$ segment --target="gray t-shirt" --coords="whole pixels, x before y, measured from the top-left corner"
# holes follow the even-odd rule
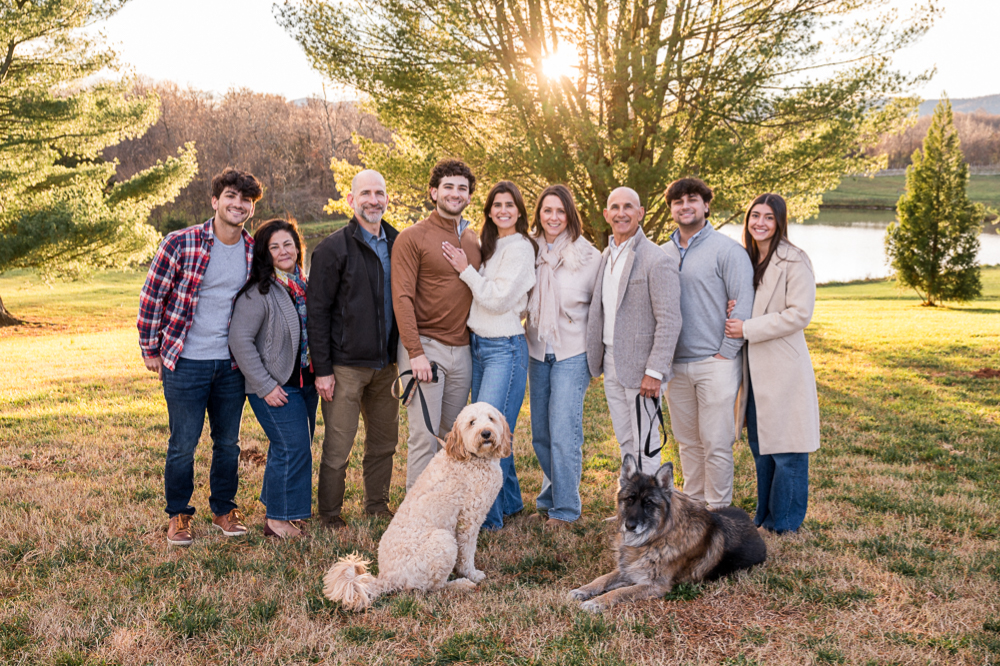
[[[180,357],[195,360],[226,360],[230,357],[228,345],[228,330],[233,298],[246,281],[247,271],[245,243],[242,238],[232,246],[225,245],[216,238],[213,243],[207,268],[200,285],[198,300],[195,310],[192,324],[186,336]]]

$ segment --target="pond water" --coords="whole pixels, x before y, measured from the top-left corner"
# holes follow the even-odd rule
[[[892,211],[838,211],[822,212],[819,217],[802,224],[794,223],[789,225],[789,240],[808,254],[813,265],[817,283],[842,282],[872,278],[882,278],[890,276],[892,272],[886,261],[884,247],[885,229],[894,218]],[[980,236],[981,247],[978,257],[981,265],[1000,264],[1000,234],[992,233]],[[741,235],[741,226],[730,224],[720,230],[730,237],[738,240]]]

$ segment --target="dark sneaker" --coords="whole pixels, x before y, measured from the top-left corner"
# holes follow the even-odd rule
[[[379,518],[383,518],[391,520],[394,516],[394,514],[391,510],[385,509],[377,512],[367,513],[368,517]]]
[[[193,543],[193,537],[191,527],[191,522],[192,516],[185,514],[178,514],[170,518],[167,533],[167,540],[169,545],[174,546],[188,547]]]
[[[226,514],[221,516],[214,516],[212,521],[213,525],[221,530],[225,536],[230,537],[246,535],[248,530],[244,523],[245,517],[239,509],[235,508]]]
[[[321,519],[321,526],[326,529],[337,530],[346,529],[348,526],[346,522],[340,515]]]

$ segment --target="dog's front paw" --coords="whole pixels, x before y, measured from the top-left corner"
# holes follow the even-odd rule
[[[592,613],[599,613],[606,609],[606,605],[595,598],[590,600],[584,601],[581,605],[581,609],[585,610]]]
[[[466,575],[466,578],[475,583],[479,583],[485,579],[486,575],[483,571],[474,569]]]
[[[572,600],[583,601],[588,599],[592,596],[581,588],[571,590],[568,594],[568,597]]]

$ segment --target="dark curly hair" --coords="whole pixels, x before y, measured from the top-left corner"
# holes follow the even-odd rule
[[[705,182],[698,178],[692,177],[687,177],[673,181],[667,188],[665,192],[666,203],[669,206],[673,200],[677,200],[686,195],[699,195],[706,205],[710,203],[713,197],[713,191]],[[706,213],[706,219],[710,214]]]
[[[271,279],[274,274],[274,266],[269,247],[272,236],[279,231],[286,231],[291,235],[298,251],[297,264],[301,272],[304,268],[304,257],[303,248],[305,244],[295,221],[277,218],[264,221],[256,230],[254,234],[254,246],[249,278],[237,294],[237,298],[256,286],[260,294],[268,294],[271,284]]]
[[[227,187],[232,188],[239,192],[246,198],[255,202],[262,198],[263,189],[261,184],[251,173],[228,167],[212,178],[212,198],[219,198]]]
[[[475,192],[476,179],[471,170],[465,163],[460,160],[454,159],[445,159],[438,162],[432,169],[430,176],[429,188],[434,189],[438,188],[443,178],[451,176],[461,176],[467,178],[469,185],[469,194],[471,195]]]

